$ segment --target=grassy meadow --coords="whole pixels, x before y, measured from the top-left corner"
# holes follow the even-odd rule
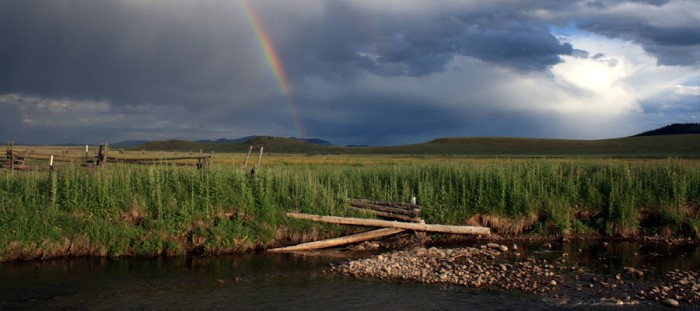
[[[500,235],[572,236],[636,236],[649,235],[698,237],[700,230],[700,161],[689,159],[649,159],[639,160],[575,158],[493,158],[325,155],[321,156],[267,154],[252,178],[249,170],[258,158],[251,156],[248,169],[243,169],[245,154],[216,154],[212,165],[207,168],[113,164],[95,169],[66,164],[56,167],[50,184],[48,171],[0,171],[0,260],[29,259],[89,255],[93,256],[212,254],[238,252],[335,236],[365,229],[288,219],[284,215],[289,211],[340,216],[359,215],[348,208],[348,200],[355,198],[404,201],[415,195],[423,207],[421,214],[427,223],[487,225]],[[67,149],[80,155],[83,148]],[[141,153],[127,150],[124,155]]]

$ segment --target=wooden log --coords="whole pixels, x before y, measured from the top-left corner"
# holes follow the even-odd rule
[[[418,223],[422,222],[422,219],[418,217],[406,216],[408,215],[380,211],[361,208],[350,206],[350,208],[356,210],[374,215],[385,218],[410,222]]]
[[[309,250],[320,249],[360,242],[379,238],[396,234],[405,231],[404,229],[392,228],[384,228],[382,229],[374,230],[362,233],[341,237],[318,241],[299,244],[296,245],[266,250],[269,252],[285,252]]]
[[[389,221],[372,219],[352,218],[347,217],[325,216],[297,213],[286,213],[287,217],[299,219],[305,219],[322,222],[338,224],[392,228],[398,228],[410,230],[441,233],[460,234],[490,235],[490,229],[487,227],[462,226],[431,224],[403,223],[405,222]]]
[[[139,161],[143,162],[146,161],[150,161],[154,162],[163,161],[186,160],[198,160],[208,158],[211,156],[182,156],[180,157],[170,157],[148,158],[128,158],[114,157],[110,158],[110,162],[120,162]]]
[[[51,154],[31,153],[19,153],[14,155],[15,158],[22,158],[42,160],[46,160],[50,159]],[[54,154],[54,159],[57,161],[63,161],[65,162],[73,160],[81,160],[85,157],[77,156],[55,155]]]
[[[106,144],[101,144],[98,150],[97,151],[97,159],[95,163],[96,166],[104,165],[107,158],[105,154],[107,149],[105,145]]]
[[[412,210],[407,209],[383,206],[373,204],[356,202],[351,202],[350,205],[352,207],[368,209],[378,211],[409,216],[410,217],[417,217],[421,209],[410,209]]]
[[[392,207],[407,209],[421,209],[420,205],[402,202],[397,202],[381,201],[362,199],[354,199],[350,202],[352,203],[361,204],[369,204],[381,206]]]

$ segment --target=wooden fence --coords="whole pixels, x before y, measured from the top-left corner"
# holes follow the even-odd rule
[[[14,141],[8,141],[5,160],[2,164],[2,168],[6,168],[12,170],[30,170],[45,169],[48,162],[51,161],[50,166],[65,164],[78,164],[84,166],[104,166],[110,163],[122,163],[140,165],[160,165],[183,166],[194,166],[198,168],[205,168],[211,163],[212,155],[199,155],[164,157],[132,157],[114,156],[110,154],[108,144],[101,144],[96,155],[90,155],[86,146],[85,156],[68,155],[66,151],[53,154],[42,152],[37,152],[30,149],[21,150],[15,149]]]

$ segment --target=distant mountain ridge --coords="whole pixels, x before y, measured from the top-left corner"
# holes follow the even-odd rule
[[[220,138],[216,140],[198,140],[195,142],[206,143],[217,143],[221,144],[234,143],[239,143],[247,141],[255,138],[260,136],[255,135],[253,136],[247,136],[235,139]]]
[[[633,136],[631,137],[652,136],[668,135],[691,134],[700,134],[700,123],[676,123],[674,124],[668,125],[657,129],[648,131]]]
[[[145,144],[149,142],[148,140],[130,140],[128,141],[124,141],[116,143],[111,144],[111,146],[116,147],[129,147],[141,145]]]
[[[253,135],[255,136],[248,136],[235,139],[220,138],[216,140],[205,140],[189,141],[173,139],[162,141],[133,140],[120,142],[111,144],[111,146],[124,147],[151,147],[156,145],[164,147],[176,145],[187,146],[194,146],[195,144],[210,145],[233,145],[237,144],[246,145],[265,145],[270,143],[288,145],[303,144],[307,144],[326,147],[336,146],[328,141],[317,138],[302,138],[290,137],[286,138],[280,137]]]

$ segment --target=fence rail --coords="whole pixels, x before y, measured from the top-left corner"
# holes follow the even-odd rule
[[[63,154],[54,154],[43,152],[36,152],[32,150],[21,150],[15,149],[14,141],[8,141],[5,160],[2,163],[2,168],[13,170],[38,170],[45,169],[47,161],[52,161],[51,166],[55,163],[68,163],[79,164],[83,166],[104,166],[110,163],[119,163],[141,165],[193,166],[200,168],[204,168],[210,165],[212,160],[213,155],[198,155],[166,157],[128,157],[114,156],[109,153],[109,148],[108,144],[101,144],[96,155],[90,155],[86,146],[85,156],[66,155],[64,150]]]

